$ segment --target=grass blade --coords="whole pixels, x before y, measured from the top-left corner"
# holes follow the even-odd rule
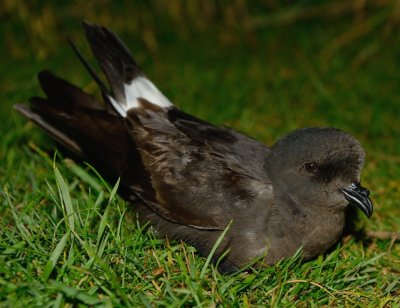
[[[108,218],[110,209],[110,205],[116,194],[119,186],[120,180],[121,179],[118,179],[111,192],[109,199],[108,205],[104,213],[100,222],[98,232],[97,239],[97,243],[100,243],[100,240],[104,233],[106,227],[108,223]]]
[[[53,281],[51,283],[52,285],[56,290],[60,291],[65,294],[67,298],[73,299],[87,305],[97,305],[102,303],[102,301],[98,299],[98,298],[80,290],[71,287],[61,283],[57,281]]]
[[[71,199],[70,196],[68,187],[57,167],[54,167],[54,172],[60,196],[61,201],[64,206],[66,214],[66,218],[67,226],[72,232],[75,231],[75,219],[74,212]]]
[[[67,233],[63,236],[50,256],[50,257],[46,264],[44,271],[42,275],[42,280],[47,281],[57,262],[59,258],[64,250],[68,240],[70,233],[68,230]]]
[[[205,264],[204,264],[200,274],[200,278],[202,279],[204,277],[206,270],[210,263],[214,255],[216,250],[219,246],[224,238],[231,225],[233,221],[232,220],[218,238],[213,247],[211,251],[206,260]]]

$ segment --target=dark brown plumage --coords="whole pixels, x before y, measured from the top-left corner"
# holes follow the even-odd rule
[[[39,72],[39,80],[47,98],[31,98],[29,105],[16,105],[16,109],[40,126],[59,142],[92,164],[111,181],[121,178],[121,188],[127,200],[140,199],[134,206],[141,220],[150,222],[160,235],[185,241],[197,247],[201,254],[207,255],[223,230],[233,222],[217,252],[217,257],[226,250],[230,249],[220,267],[223,271],[230,271],[260,257],[260,264],[271,264],[294,253],[302,246],[304,258],[312,258],[324,252],[340,238],[344,224],[344,211],[349,202],[357,205],[369,217],[372,212],[372,204],[368,197],[368,191],[359,185],[365,154],[359,142],[347,133],[331,128],[312,128],[298,130],[287,135],[270,148],[247,136],[225,127],[217,127],[185,113],[174,106],[145,76],[121,41],[109,29],[84,23],[87,39],[111,87],[110,92],[77,49],[72,47],[102,91],[105,105],[76,87],[46,71]]]

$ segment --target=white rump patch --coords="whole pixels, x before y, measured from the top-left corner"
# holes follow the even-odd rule
[[[116,110],[121,116],[126,117],[127,113],[130,109],[140,107],[138,99],[142,98],[148,101],[153,104],[163,108],[168,107],[173,105],[157,88],[151,81],[144,77],[139,76],[133,80],[130,84],[124,84],[126,103],[117,102],[113,97],[108,97]]]

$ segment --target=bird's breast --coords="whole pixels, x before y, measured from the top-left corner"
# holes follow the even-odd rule
[[[302,243],[304,256],[307,260],[308,259],[312,258],[326,251],[336,243],[339,239],[343,231],[345,222],[344,212],[338,212],[340,213],[331,214],[327,217],[319,217],[314,219],[310,222],[308,227]]]

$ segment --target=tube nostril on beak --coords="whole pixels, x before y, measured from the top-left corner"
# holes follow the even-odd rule
[[[369,197],[370,193],[371,192],[367,189],[366,189],[362,191],[362,194],[367,197]]]
[[[370,193],[371,192],[367,189],[363,187],[358,183],[356,184],[352,184],[355,189],[356,192],[365,197],[369,197]]]

